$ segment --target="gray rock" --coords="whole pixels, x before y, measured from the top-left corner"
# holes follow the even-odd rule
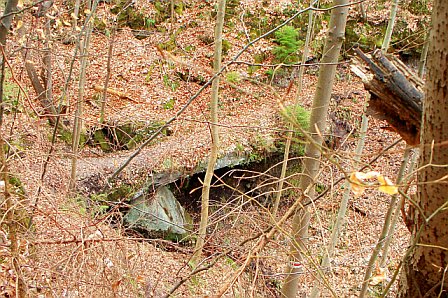
[[[184,235],[187,233],[186,227],[189,223],[187,221],[188,216],[184,209],[176,199],[171,191],[165,186],[160,186],[154,193],[140,192],[130,203],[132,206],[128,213],[124,217],[125,223],[132,228],[137,228],[146,231],[152,236],[157,237],[161,236],[165,237],[171,234]]]

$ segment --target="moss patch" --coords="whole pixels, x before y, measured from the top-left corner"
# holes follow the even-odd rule
[[[157,121],[152,123],[140,122],[130,122],[118,124],[109,123],[101,127],[94,127],[90,129],[89,136],[88,145],[95,147],[100,147],[105,152],[109,152],[117,150],[129,150],[135,148],[143,142],[159,129],[165,123]],[[166,128],[162,133],[164,136],[169,135],[169,131]]]

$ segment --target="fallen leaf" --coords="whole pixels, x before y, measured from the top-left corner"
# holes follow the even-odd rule
[[[118,289],[118,288],[120,285],[122,281],[121,279],[119,280],[118,280],[113,283],[112,284],[111,286],[114,293],[117,293]]]
[[[362,182],[361,179],[357,178],[360,176],[357,174],[364,174],[359,172],[355,172],[350,175],[350,183],[353,194],[354,192],[355,197],[358,197],[362,195],[365,189],[365,187]]]
[[[393,195],[398,193],[398,187],[395,185],[393,183],[390,179],[381,175],[377,177],[377,178],[380,185],[378,189],[381,192],[388,194]]]
[[[387,279],[387,272],[386,268],[384,268],[376,267],[375,274],[370,280],[369,285],[374,286],[378,285]]]

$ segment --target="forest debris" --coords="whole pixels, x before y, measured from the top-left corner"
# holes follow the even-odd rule
[[[364,87],[371,95],[368,108],[368,114],[373,116],[381,120],[386,120],[395,132],[399,133],[404,140],[410,145],[417,145],[420,141],[420,127],[424,94],[423,90],[424,82],[419,78],[405,65],[395,57],[385,55],[379,50],[375,51],[372,58],[367,57],[361,50],[355,49],[356,53],[369,67],[364,69],[360,66],[353,66],[352,71],[363,80]]]
[[[108,88],[107,87],[106,92],[112,95],[118,96],[121,99],[126,99],[135,103],[141,103],[136,100],[132,98],[125,93],[111,88]],[[105,88],[102,86],[98,85],[94,85],[93,88],[95,91],[100,92],[104,92]]]

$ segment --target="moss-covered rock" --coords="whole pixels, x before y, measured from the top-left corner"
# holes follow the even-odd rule
[[[171,18],[171,1],[154,1],[154,7],[156,11],[155,19],[157,23],[160,23],[165,21]],[[174,1],[174,12],[179,15],[183,14],[184,9],[186,8],[186,4],[182,1],[176,0],[178,1]]]
[[[105,152],[109,152],[117,150],[129,150],[135,148],[160,128],[165,123],[157,121],[149,123],[141,121],[141,122],[110,123],[109,123],[99,127],[92,127],[89,132],[90,137],[87,144],[94,147],[100,147]],[[165,135],[169,135],[169,130],[165,129],[162,133]]]
[[[138,9],[133,5],[129,5],[129,1],[125,0],[121,0],[116,3],[116,5],[111,9],[111,13],[117,15],[118,27],[128,27],[134,30],[142,30],[149,29],[154,26],[156,22],[152,19],[146,14],[142,11]],[[100,31],[102,27],[105,27],[105,23],[104,26],[99,19],[95,24]]]

